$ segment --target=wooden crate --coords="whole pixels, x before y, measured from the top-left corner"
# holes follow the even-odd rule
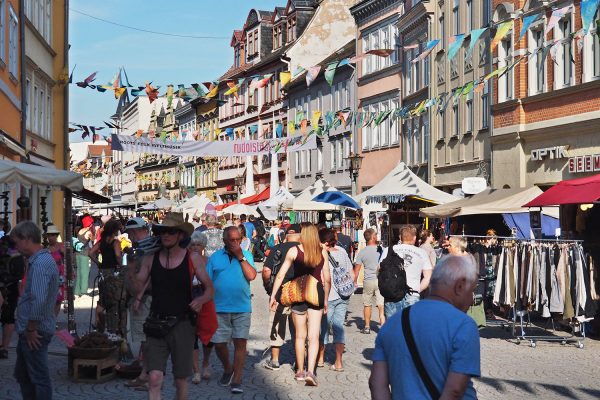
[[[80,383],[101,383],[113,379],[116,375],[115,367],[118,362],[118,358],[114,356],[110,356],[103,359],[96,359],[95,360],[74,358],[73,363],[73,381]]]

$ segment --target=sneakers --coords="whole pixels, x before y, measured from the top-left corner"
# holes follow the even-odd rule
[[[297,381],[305,381],[306,373],[303,371],[299,371],[295,373],[294,379]]]
[[[202,380],[201,375],[199,372],[195,372],[193,376],[192,381],[193,384],[199,384],[201,381]]]
[[[361,332],[361,333],[366,334],[370,334],[371,332],[370,328],[368,327],[366,327],[362,329]]]
[[[224,372],[222,376],[219,381],[219,384],[222,386],[226,387],[231,385],[231,383],[233,376],[233,372],[229,373]]]
[[[231,384],[231,393],[234,394],[243,394],[243,390],[241,386],[241,384]]]
[[[308,371],[305,375],[305,385],[308,386],[318,386],[317,380],[315,375],[312,372]]]
[[[280,369],[280,365],[278,361],[274,361],[270,359],[264,363],[264,367],[267,369],[272,370],[278,370]]]

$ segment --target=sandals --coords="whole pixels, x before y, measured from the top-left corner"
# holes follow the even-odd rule
[[[337,372],[344,372],[344,368],[343,367],[339,368],[338,369],[335,365],[331,365],[329,369],[332,371]]]
[[[146,379],[142,379],[139,377],[136,378],[125,383],[125,386],[128,387],[135,388],[143,386],[146,384],[147,384],[148,380]]]

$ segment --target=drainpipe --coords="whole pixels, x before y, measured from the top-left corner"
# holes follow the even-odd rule
[[[26,149],[26,129],[27,113],[25,105],[26,103],[26,78],[25,55],[25,0],[19,0],[19,20],[20,22],[19,27],[20,61],[20,72],[21,94],[21,110],[20,133],[20,142],[23,148]],[[24,161],[26,157],[21,157],[21,161]]]
[[[289,177],[288,170],[290,163],[288,158],[286,158],[285,166],[284,173],[285,171],[285,176],[283,185],[285,189],[289,189]],[[291,74],[290,68],[291,60],[285,53],[280,56],[280,61],[287,65],[287,69]],[[284,94],[285,92],[284,105],[287,101],[287,91],[281,89]],[[272,161],[271,170],[273,170],[273,164],[277,165],[277,169],[278,171],[278,165],[277,161],[274,162]],[[273,185],[273,181],[275,178],[272,171],[271,178],[271,185]],[[278,160],[277,159],[277,155],[273,153],[272,160]],[[273,138],[276,138],[275,131],[275,125],[273,128]],[[276,178],[279,182],[279,172],[277,171],[277,175]],[[271,188],[271,196],[275,193]],[[286,108],[287,111],[289,109],[289,105]],[[282,161],[282,166],[284,166],[283,163]]]

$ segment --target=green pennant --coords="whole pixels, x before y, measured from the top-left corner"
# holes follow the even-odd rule
[[[330,86],[334,85],[333,84],[334,76],[337,68],[338,62],[334,62],[336,63],[332,63],[327,66],[325,71],[324,74],[325,79]]]

